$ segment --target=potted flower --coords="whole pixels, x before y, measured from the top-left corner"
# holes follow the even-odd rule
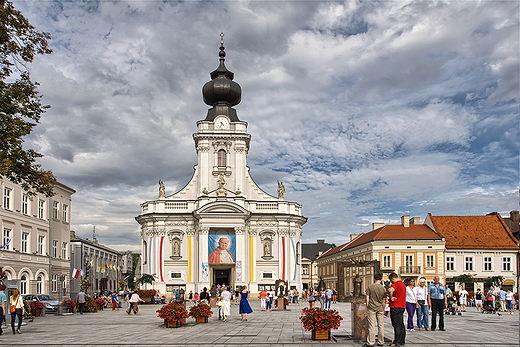
[[[118,285],[120,289],[120,290],[124,290],[125,286],[126,288],[127,282],[123,280],[120,280],[118,283]]]
[[[153,303],[153,299],[157,292],[153,289],[149,289],[147,290],[138,290],[138,293],[137,293],[142,300],[144,300],[145,303]]]
[[[75,301],[68,299],[67,299],[62,302],[62,306],[69,312],[71,313],[75,313],[76,303]]]
[[[210,306],[204,302],[200,302],[200,303],[191,307],[189,312],[189,316],[195,318],[197,323],[207,323],[209,318],[213,313]]]
[[[158,317],[164,319],[166,327],[173,327],[175,328],[180,327],[184,319],[188,317],[188,313],[184,307],[183,303],[178,303],[170,299],[170,302],[162,307],[156,311],[158,313]]]
[[[31,307],[29,302],[27,300],[23,300],[24,307],[23,314],[23,319],[33,321],[34,317],[34,316],[32,313]]]
[[[103,310],[103,309],[106,304],[105,300],[101,298],[97,298],[99,299],[95,299],[95,302],[97,306],[98,310]]]
[[[42,302],[38,301],[34,300],[36,301],[31,301],[29,302],[29,306],[31,310],[31,313],[33,313],[34,317],[40,317],[41,311],[45,309],[45,305]]]
[[[97,312],[97,305],[95,301],[92,297],[88,296],[85,296],[85,311],[83,312],[91,312],[89,313]]]
[[[330,329],[338,329],[340,325],[340,321],[343,319],[336,310],[326,310],[318,308],[304,308],[302,311],[303,316],[299,317],[302,323],[305,330],[312,330],[312,340],[330,340]]]
[[[79,282],[80,287],[85,291],[87,291],[90,287],[91,285],[88,279],[84,279]]]

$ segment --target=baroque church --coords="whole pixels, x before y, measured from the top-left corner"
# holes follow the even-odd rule
[[[197,122],[198,131],[193,135],[198,159],[192,178],[184,188],[170,196],[166,196],[163,182],[159,181],[160,186],[158,199],[141,203],[142,212],[136,219],[141,226],[142,246],[142,273],[156,275],[156,281],[152,287],[166,293],[181,289],[195,292],[218,283],[234,287],[244,285],[254,294],[264,289],[273,289],[277,280],[286,280],[290,288],[302,290],[301,259],[301,246],[302,226],[308,221],[301,213],[302,205],[284,200],[285,189],[282,183],[278,183],[278,196],[272,196],[261,189],[252,179],[246,161],[250,145],[251,135],[247,133],[247,123],[239,119],[236,111],[233,107],[241,102],[241,86],[233,80],[235,75],[225,67],[225,50],[221,39],[218,68],[210,74],[211,80],[204,85],[202,90],[204,102],[210,106],[205,119]]]

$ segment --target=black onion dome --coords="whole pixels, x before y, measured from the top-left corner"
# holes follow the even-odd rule
[[[219,67],[214,71],[210,73],[212,80],[208,82],[204,85],[202,90],[204,102],[214,108],[209,109],[205,120],[211,121],[218,115],[227,115],[231,121],[239,121],[235,110],[230,107],[240,103],[241,99],[241,88],[239,84],[233,81],[234,74],[226,68],[224,63],[226,55],[222,40],[219,54],[220,60]]]

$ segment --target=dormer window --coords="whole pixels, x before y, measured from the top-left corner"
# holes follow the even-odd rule
[[[218,167],[226,167],[226,154],[227,154],[225,150],[224,149],[220,149],[218,152]]]

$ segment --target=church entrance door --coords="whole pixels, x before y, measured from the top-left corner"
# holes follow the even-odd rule
[[[212,284],[217,285],[222,285],[231,286],[232,284],[231,268],[213,268],[213,279]]]

